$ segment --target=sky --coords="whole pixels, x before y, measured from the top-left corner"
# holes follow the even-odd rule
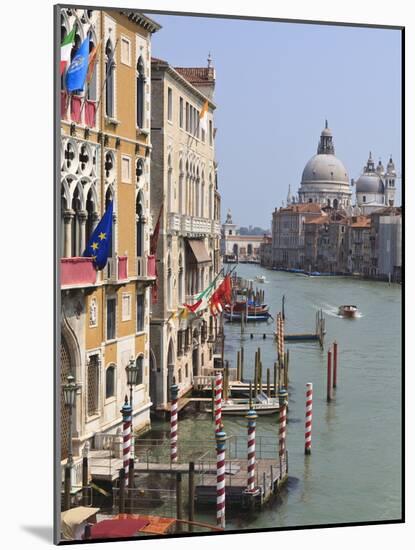
[[[332,130],[336,156],[342,160],[351,178],[357,179],[371,151],[376,164],[380,157],[385,167],[391,153],[398,173],[401,174],[401,38],[399,30],[348,27],[245,20],[150,14],[163,28],[152,36],[152,55],[166,60],[173,66],[207,66],[207,58],[210,51],[216,72],[215,96],[216,156],[218,163],[218,184],[222,199],[222,221],[230,207],[234,223],[270,228],[272,211],[286,200],[289,183],[293,192],[297,192],[305,164],[316,153],[320,134],[326,119]],[[401,179],[399,180],[396,204],[400,204]]]

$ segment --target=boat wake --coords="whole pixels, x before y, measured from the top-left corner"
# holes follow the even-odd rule
[[[338,313],[339,309],[339,307],[338,306],[334,306],[330,304],[324,303],[321,308],[316,305],[314,306],[316,310],[322,309],[323,311],[327,316],[334,317],[341,319],[347,318],[347,317]],[[355,318],[362,318],[365,316],[359,311],[355,314]]]

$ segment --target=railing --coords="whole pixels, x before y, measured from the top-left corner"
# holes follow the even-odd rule
[[[211,232],[213,234],[220,234],[221,232],[221,226],[220,222],[216,220],[212,220],[211,225],[212,223]]]
[[[170,231],[180,231],[181,227],[181,215],[176,213],[170,213],[168,214],[167,225],[167,230]]]
[[[123,439],[121,434],[116,434],[96,433],[94,436],[92,450],[106,450],[110,451],[113,456],[117,458],[122,458],[122,443]]]
[[[70,258],[61,258],[61,286],[66,288],[74,286],[89,285],[94,285],[96,282],[97,274],[92,258],[82,257],[74,257]]]
[[[191,219],[191,232],[199,234],[202,233],[206,234],[210,234],[212,230],[211,221],[211,220],[204,218],[194,217],[192,218]]]
[[[186,233],[190,233],[191,232],[192,226],[191,218],[190,216],[182,215],[181,220],[181,231]]]
[[[118,278],[117,267],[117,259],[116,257],[114,258],[108,258],[107,263],[105,267],[105,277],[108,281],[115,282],[116,282]]]
[[[156,259],[155,255],[148,255],[147,260],[147,277],[155,278],[156,276]]]
[[[96,109],[97,111],[96,101],[84,98],[83,96],[75,95],[68,95],[65,91],[61,91],[61,118],[64,120],[70,120],[78,124],[83,124],[89,127],[94,127],[96,124]]]

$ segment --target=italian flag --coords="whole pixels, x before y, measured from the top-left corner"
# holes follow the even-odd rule
[[[70,60],[70,56],[73,45],[75,41],[75,24],[71,31],[64,39],[61,44],[61,54],[60,71],[61,76],[66,68]]]
[[[206,100],[201,111],[199,117],[200,121],[199,119],[200,128],[204,130],[205,134],[207,133],[207,117],[208,109],[209,105],[207,100]]]

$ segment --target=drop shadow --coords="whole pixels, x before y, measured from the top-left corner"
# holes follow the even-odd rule
[[[53,527],[48,525],[49,526],[29,525],[21,525],[21,528],[28,533],[29,533],[41,540],[49,543],[53,543]]]

